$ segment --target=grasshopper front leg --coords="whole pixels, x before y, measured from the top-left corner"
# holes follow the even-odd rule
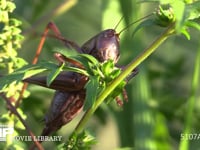
[[[138,74],[139,70],[138,68],[135,68],[131,73],[125,80],[127,83],[134,77]],[[122,91],[123,100],[126,100],[124,101],[128,102],[128,97],[126,89],[124,88]],[[121,106],[119,107],[123,106],[123,102],[119,97],[116,97],[115,99],[117,104],[119,105],[117,106]],[[124,67],[118,67],[122,69],[123,72]]]
[[[37,63],[42,50],[43,46],[50,30],[51,31],[55,34],[51,36],[63,42],[66,47],[67,45],[67,47],[75,49],[77,52],[82,53],[82,51],[80,47],[74,42],[67,39],[63,37],[57,26],[52,22],[49,22],[46,27],[42,35],[42,37],[40,41],[37,49],[36,52],[35,56],[32,61],[32,64],[36,64]],[[23,86],[18,99],[15,105],[17,107],[19,106],[20,102],[23,97],[23,94],[26,89],[28,85],[28,83],[25,83]]]
[[[34,58],[32,62],[32,64],[36,64],[38,60],[39,56],[41,52],[45,41],[48,36],[48,33],[50,31],[51,31],[55,34],[53,35],[49,35],[50,36],[51,36],[59,40],[65,44],[65,46],[69,47],[67,48],[72,48],[76,50],[77,52],[82,53],[82,51],[80,47],[74,42],[67,39],[63,37],[57,26],[52,22],[49,22],[46,27],[42,35],[42,37],[39,44]]]

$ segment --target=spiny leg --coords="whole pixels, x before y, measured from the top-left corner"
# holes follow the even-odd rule
[[[115,99],[115,100],[118,106],[122,107],[123,105],[123,101],[124,99],[124,101],[128,102],[127,90],[126,92],[125,87],[122,92],[122,93],[123,100],[122,99],[121,100],[119,96],[118,95]]]
[[[128,77],[125,78],[127,79],[125,79],[127,83],[135,76],[138,74],[139,70],[138,68],[135,68]],[[125,87],[122,91],[122,95],[124,100],[127,102],[128,102],[128,95],[126,90]],[[117,106],[121,106],[119,107],[123,106],[123,101],[118,97],[115,98],[117,104],[119,105]],[[123,69],[125,67],[121,67],[123,71]]]
[[[38,61],[39,56],[41,52],[45,41],[49,31],[53,31],[54,35],[53,37],[54,37],[59,40],[63,42],[67,47],[71,47],[75,49],[77,52],[82,53],[81,49],[76,43],[69,40],[68,40],[62,36],[58,28],[53,22],[49,22],[46,27],[42,35],[42,37],[39,44],[34,58],[33,59],[32,64],[36,64]],[[28,85],[28,83],[24,83],[24,84],[20,93],[18,100],[16,102],[15,107],[18,107],[22,98],[23,98],[24,91],[25,91]]]
[[[79,62],[72,59],[68,57],[64,56],[63,55],[59,53],[55,53],[54,56],[58,61],[60,64],[67,62],[71,63],[72,64],[77,67],[84,69],[84,66],[80,63]]]
[[[136,68],[130,73],[132,74],[128,74],[130,75],[126,77],[126,82],[128,82],[139,73],[139,69],[137,68]]]
[[[77,52],[81,53],[81,49],[76,43],[69,40],[68,40],[62,36],[58,28],[53,22],[49,22],[45,29],[44,34],[43,32],[42,37],[38,46],[35,57],[34,58],[32,64],[36,64],[37,62],[42,49],[48,33],[50,29],[52,31],[53,31],[54,34],[53,37],[63,42],[67,47],[71,47],[75,49]]]

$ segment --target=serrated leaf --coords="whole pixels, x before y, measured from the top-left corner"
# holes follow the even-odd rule
[[[51,70],[59,67],[57,65],[52,63],[53,62],[42,62],[34,65],[28,65],[21,67],[23,68],[18,69],[14,72],[8,75],[6,75],[0,78],[1,80],[0,85],[0,89],[2,90],[8,86],[10,84],[14,82],[18,82],[23,80],[24,79],[28,77],[33,76],[37,74],[41,73],[45,71]]]
[[[117,77],[118,76],[120,76],[118,75],[122,72],[121,71],[120,69],[116,69],[112,71],[111,78],[113,79]]]
[[[93,145],[97,143],[96,139],[90,134],[88,132],[84,131],[83,132],[82,137],[84,144],[85,147],[89,148]]]
[[[57,50],[56,48],[55,52],[59,53],[68,58],[72,59],[81,63],[84,64],[85,60],[86,60],[95,64],[99,63],[98,62],[95,57],[91,56],[93,55],[85,54],[77,54],[73,55],[66,52],[68,51],[61,50]],[[84,58],[86,59],[83,59]]]
[[[48,69],[42,68],[44,69],[40,68],[38,68],[33,70],[31,69],[29,70],[24,73],[24,77],[20,80],[22,80],[31,76],[33,76],[37,74],[41,73],[47,70]]]
[[[99,85],[99,78],[95,76],[90,76],[90,79],[85,86],[86,90],[86,95],[84,107],[84,110],[86,110],[91,107],[96,99],[97,95],[99,90],[98,91]]]
[[[62,147],[66,149],[66,146],[72,150],[90,150],[93,145],[97,143],[96,139],[90,134],[88,132],[84,131],[78,134],[75,132],[72,134],[66,144],[67,145],[62,145],[65,147]]]
[[[74,67],[66,66],[64,66],[63,70],[74,72],[76,72],[84,75],[89,76],[89,75],[86,70]]]
[[[88,54],[76,54],[74,55],[70,54],[65,50],[60,49],[57,49],[53,51],[59,53],[68,58],[72,59],[81,63],[83,64],[85,64],[81,62],[84,61],[82,62],[86,61],[81,58],[86,58],[86,60],[95,64],[96,64],[98,63],[97,59],[93,56]]]
[[[17,72],[11,73],[13,74],[6,75],[0,78],[1,80],[0,85],[0,89],[2,90],[8,86],[10,84],[14,82],[18,82],[21,81],[26,78],[42,72],[47,70],[45,69],[40,69],[30,70],[26,69],[24,70],[20,70]]]
[[[100,65],[98,64],[100,64],[97,59],[93,56],[88,54],[81,54],[71,55],[66,52],[66,51],[61,50],[57,50],[55,51],[61,54],[67,58],[75,61],[80,63],[81,64],[82,64],[87,72],[87,74],[94,76],[95,74],[95,76],[99,76],[104,77],[104,76],[100,69]]]
[[[101,68],[102,71],[105,76],[109,76],[109,75],[113,70],[114,66],[114,62],[110,60],[111,61],[108,61],[104,63],[103,64]]]
[[[98,64],[99,63],[97,59],[93,56],[88,54],[81,54],[78,56],[81,56],[85,58],[90,61],[90,62],[94,64]]]
[[[63,63],[61,66],[54,69],[48,74],[47,79],[47,86],[51,86],[50,85],[54,80],[60,73],[62,71],[65,64]]]
[[[70,58],[75,60],[81,63],[85,68],[89,74],[93,75],[97,72],[99,72],[98,67],[99,62],[96,60],[96,58],[90,55],[86,54],[81,54],[74,56],[70,56]]]
[[[27,72],[28,70],[34,70],[34,69],[37,69],[39,66],[36,66],[36,65],[30,65],[31,64],[24,66],[16,70],[15,72],[12,73],[12,74],[19,74],[19,73],[24,73]],[[10,75],[11,75],[11,74]]]

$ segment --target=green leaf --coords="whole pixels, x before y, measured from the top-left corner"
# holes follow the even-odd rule
[[[200,31],[200,27],[199,23],[197,23],[193,21],[187,21],[186,24],[186,26],[195,28],[196,29]]]
[[[66,57],[67,58],[78,62],[84,66],[88,73],[88,74],[93,75],[100,74],[101,72],[98,67],[99,62],[98,61],[94,56],[87,54],[80,54],[72,55],[63,50],[60,50],[56,49],[55,52],[59,53]]]
[[[19,80],[22,80],[29,77],[36,75],[43,72],[47,70],[48,69],[42,68],[37,68],[35,69],[31,70],[33,69],[27,70],[28,71],[24,73],[24,77],[21,79]]]
[[[81,54],[79,55],[70,57],[78,61],[83,64],[83,65],[87,71],[90,75],[102,75],[100,70],[99,67],[99,63],[96,58],[91,55],[85,54]]]
[[[104,63],[102,65],[101,69],[103,73],[105,76],[109,76],[110,74],[113,70],[114,66],[114,62],[110,60],[109,60]]]
[[[95,67],[93,66],[97,67],[99,63],[96,59],[96,58],[91,55],[85,54],[81,54],[74,56],[70,56],[70,58],[75,60],[81,63],[82,65],[83,63],[83,65],[87,71],[91,72],[91,68],[91,67]],[[93,73],[89,73],[91,74]]]
[[[170,25],[171,23],[175,22],[176,17],[172,9],[169,5],[162,5],[162,7],[161,5],[155,13],[156,17],[155,19],[155,23],[162,27],[166,27]]]
[[[51,86],[50,85],[53,81],[60,73],[62,71],[65,64],[64,63],[59,67],[54,69],[48,74],[47,79],[47,86]]]
[[[118,76],[120,76],[118,75],[122,72],[121,71],[120,69],[115,69],[114,71],[113,69],[111,76],[110,75],[111,79],[117,78],[116,77]]]
[[[189,40],[190,40],[190,35],[187,29],[188,28],[183,28],[181,31],[182,34]]]
[[[15,26],[19,26],[23,23],[22,22],[14,18],[12,18],[9,20],[10,24],[10,25]]]
[[[94,144],[98,143],[97,142],[96,140],[92,135],[85,131],[84,131],[79,134],[73,133],[70,137],[66,144],[63,148],[65,148],[65,150],[67,146],[67,149],[73,150],[90,150]]]
[[[26,67],[23,67],[17,71],[12,73],[13,74],[6,75],[2,77],[1,78],[0,87],[1,91],[8,86],[10,86],[8,85],[14,82],[18,82],[21,81],[26,78],[42,72],[46,71],[46,69],[38,68],[35,66],[28,68],[28,66],[24,66]]]
[[[48,74],[47,79],[47,86],[51,86],[50,85],[53,81],[60,73],[60,72],[64,70],[69,71],[75,72],[88,76],[90,75],[84,70],[76,67],[65,66],[65,64],[64,62],[61,66],[53,65],[48,65],[50,70],[50,68],[52,69],[50,73]]]
[[[86,97],[85,99],[84,110],[86,110],[91,107],[96,99],[99,89],[99,78],[95,76],[90,76],[90,79],[85,86],[86,90]]]
[[[33,76],[37,74],[41,73],[45,71],[54,70],[58,69],[58,65],[55,64],[51,62],[43,62],[33,65],[32,64],[30,65],[23,66],[22,68],[18,69],[14,72],[8,75],[6,75],[2,77],[1,76],[0,89],[2,90],[8,86],[10,84],[14,82],[17,82],[22,81],[22,80],[31,76]]]
[[[195,1],[197,2],[194,2],[191,4],[186,5],[186,12],[187,12],[189,17],[188,18],[189,20],[193,20],[199,18],[200,16],[200,1]]]
[[[34,65],[35,66],[36,66],[47,69],[48,70],[53,70],[57,68],[58,68],[59,65],[55,64],[56,63],[45,61],[41,61],[43,62],[40,62]]]
[[[73,54],[75,55],[70,54],[65,50],[55,49],[57,50],[53,50],[56,52],[61,54],[67,58],[72,59],[79,62],[83,64],[90,62],[94,64],[98,64],[98,60],[94,57],[92,55],[86,54]]]
[[[88,54],[81,54],[77,56],[80,56],[86,59],[87,61],[88,59],[91,63],[95,64],[98,64],[99,63],[97,59],[93,56]]]
[[[7,1],[7,9],[9,12],[13,12],[13,11],[16,7],[16,5],[12,2]]]
[[[74,67],[66,66],[64,66],[63,69],[65,71],[70,71],[79,73],[84,75],[89,76],[88,72],[86,70]]]

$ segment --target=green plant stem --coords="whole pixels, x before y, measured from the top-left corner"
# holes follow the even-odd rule
[[[135,68],[141,63],[150,55],[155,51],[157,47],[163,43],[168,37],[170,35],[174,32],[174,24],[172,25],[170,25],[157,39],[147,48],[137,57],[128,65],[127,66],[121,74],[108,86],[107,87],[98,98],[95,103],[91,108],[87,110],[82,119],[81,119],[74,132],[79,133],[83,130],[85,125],[89,119],[95,111],[99,106],[114,89],[130,74],[134,69]]]
[[[182,134],[183,136],[183,139],[181,135],[181,138],[182,140],[180,141],[179,150],[188,150],[189,148],[189,142],[191,141],[186,138],[185,139],[184,137],[186,137],[186,135],[191,133],[192,124],[193,118],[192,120],[194,111],[195,103],[195,95],[196,95],[199,83],[200,64],[200,46],[197,52],[195,65],[194,63],[194,69],[192,82],[191,87],[191,92],[190,96],[187,101],[188,101],[187,107],[187,111],[186,115],[187,113],[185,120],[186,118],[185,123],[185,128],[183,134]]]

